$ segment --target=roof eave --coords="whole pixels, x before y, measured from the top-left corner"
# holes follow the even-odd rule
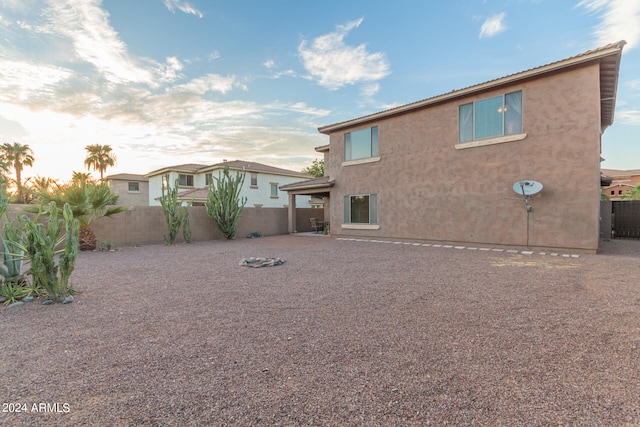
[[[476,93],[485,91],[520,81],[538,77],[545,74],[595,61],[616,53],[618,66],[622,48],[627,43],[622,41],[609,46],[553,63],[472,86],[416,102],[362,117],[318,128],[318,132],[328,135],[333,132],[343,129],[405,113],[439,103],[449,101]],[[611,114],[611,123],[614,118]]]
[[[323,183],[318,184],[302,185],[289,184],[279,187],[281,190],[286,191],[305,190],[316,189],[331,188],[335,184],[335,180],[331,180]]]

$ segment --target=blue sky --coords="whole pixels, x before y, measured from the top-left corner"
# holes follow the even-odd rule
[[[24,172],[24,176],[47,176],[68,180],[73,171],[83,171],[84,147],[89,144],[111,144],[119,160],[107,173],[142,173],[177,163],[216,163],[224,160],[244,159],[300,171],[318,157],[313,147],[328,144],[327,137],[318,133],[318,127],[409,103],[562,59],[623,39],[627,41],[623,55],[614,124],[603,135],[603,168],[640,169],[640,0],[395,0],[312,1],[110,0],[0,0],[0,141],[28,144],[35,153],[35,165]]]

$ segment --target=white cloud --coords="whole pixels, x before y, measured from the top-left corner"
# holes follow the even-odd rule
[[[615,116],[616,114],[617,121],[622,124],[633,125],[640,125],[640,110],[623,110],[621,111],[616,111]]]
[[[627,43],[625,50],[633,49],[640,41],[640,1],[636,0],[583,0],[578,3],[576,7],[583,7],[589,11],[595,13],[600,13],[601,22],[594,30],[594,34],[597,40],[598,45],[604,45],[626,39]]]
[[[180,77],[181,77],[180,71],[183,71],[184,65],[175,57],[167,57],[166,60],[166,64],[164,67],[164,74],[161,79],[163,81],[167,81],[169,82],[174,81]]]
[[[199,95],[203,95],[208,92],[218,92],[224,94],[231,90],[236,84],[236,78],[233,76],[227,76],[227,77],[214,74],[208,74],[203,76],[193,79],[188,83],[176,86],[170,89],[171,92],[187,92]]]
[[[53,93],[55,85],[69,78],[72,74],[71,70],[59,67],[52,66],[24,61],[16,61],[4,60],[0,62],[0,100],[7,102],[14,102],[18,103],[23,102],[32,97],[42,97]]]
[[[177,9],[184,13],[194,15],[201,19],[204,15],[202,12],[190,4],[189,2],[180,0],[164,0],[164,3],[168,10],[174,13],[175,9]]]
[[[49,0],[49,7],[45,13],[49,19],[49,29],[52,33],[62,35],[71,40],[74,52],[82,60],[93,64],[100,73],[108,80],[116,83],[129,82],[141,82],[152,83],[154,80],[151,72],[139,66],[134,59],[129,56],[125,43],[120,40],[116,31],[109,25],[107,12],[100,7],[101,0]]]
[[[270,69],[271,69],[275,66],[275,62],[273,60],[269,59],[262,64],[265,68]]]
[[[499,14],[494,15],[484,21],[481,27],[479,38],[485,38],[492,37],[506,30],[504,22],[506,15],[504,12]]]
[[[363,21],[363,17],[343,25],[339,25],[334,32],[316,38],[309,44],[305,39],[299,44],[298,51],[305,68],[310,74],[313,79],[317,79],[319,84],[332,90],[338,89],[342,86],[365,82],[380,80],[389,74],[389,64],[384,53],[377,52],[371,53],[367,51],[366,45],[352,46],[345,44],[344,40],[350,31],[358,27]]]

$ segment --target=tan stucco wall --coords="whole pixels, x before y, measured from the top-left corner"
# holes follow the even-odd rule
[[[102,218],[91,223],[91,227],[96,235],[98,242],[112,241],[116,246],[163,243],[163,236],[167,231],[163,210],[161,206],[134,206],[129,210],[116,215],[111,218]],[[236,238],[245,238],[249,233],[258,232],[265,236],[288,234],[287,208],[249,208],[245,207],[238,224]],[[212,220],[206,213],[205,206],[193,206],[188,209],[193,241],[202,241],[223,239],[222,235],[216,228]],[[309,219],[313,217],[323,221],[323,209],[305,208],[299,208],[296,212],[299,225],[299,232],[308,232],[312,231]],[[26,215],[24,211],[25,205],[10,204],[8,212],[9,216],[12,220],[19,216]],[[178,243],[183,242],[182,230],[180,230],[177,240]],[[0,230],[4,223],[4,216],[0,220]],[[33,218],[34,214],[26,214]],[[46,221],[46,217],[42,217],[42,221]]]
[[[112,192],[118,193],[118,204],[128,206],[148,206],[149,202],[149,183],[146,181],[135,181],[113,180],[109,180],[108,182]],[[138,182],[140,191],[138,192],[130,192],[128,186],[129,182]]]
[[[532,198],[529,222],[529,247],[570,248],[595,251],[598,245],[600,141],[599,78],[598,65],[593,65],[498,89],[349,129],[344,129],[330,135],[329,176],[337,181],[332,189],[330,214],[333,236],[347,235],[517,246],[527,245],[527,214],[524,204],[512,190],[514,182],[525,179],[540,181],[544,186],[543,191]],[[458,105],[510,92],[523,91],[523,127],[527,137],[520,141],[458,150]],[[377,193],[380,230],[361,230],[343,229],[343,195]],[[376,125],[379,129],[379,161],[343,167],[344,132]]]

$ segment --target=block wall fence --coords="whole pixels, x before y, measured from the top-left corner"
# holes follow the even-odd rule
[[[163,209],[159,206],[132,206],[129,210],[109,218],[102,218],[90,224],[97,237],[98,242],[111,241],[117,246],[128,246],[144,244],[164,243],[163,237],[167,232]],[[288,234],[288,208],[245,208],[238,223],[236,238],[244,238],[252,232],[258,232],[264,236]],[[202,241],[223,239],[222,235],[215,226],[212,219],[206,214],[205,206],[191,206],[189,210],[189,220],[192,233],[192,241]],[[298,232],[311,232],[309,217],[324,221],[324,210],[311,208],[297,208],[296,213]],[[24,215],[23,206],[11,204],[9,208],[9,217],[14,218],[18,215]],[[179,243],[184,242],[181,229],[175,242]]]

